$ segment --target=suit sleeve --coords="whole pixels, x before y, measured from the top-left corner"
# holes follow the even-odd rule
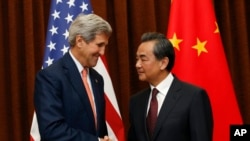
[[[134,125],[135,127],[134,121],[132,117],[134,117],[131,115],[135,112],[133,112],[133,107],[134,107],[132,103],[133,103],[133,99],[131,99],[129,105],[129,118],[130,126],[128,132],[127,141],[136,141],[137,140],[136,137],[135,130],[134,129]]]
[[[195,94],[192,100],[190,112],[190,120],[191,140],[194,141],[212,141],[213,125],[213,119],[211,106],[208,95],[207,94],[203,89]]]
[[[48,141],[60,141],[64,140],[77,141],[86,141],[84,140],[93,141],[98,141],[97,137],[81,130],[70,127],[65,120],[64,111],[61,92],[62,90],[62,85],[58,79],[54,76],[55,74],[50,73],[45,73],[45,71],[41,71],[37,74],[35,82],[34,102],[39,128],[40,133],[41,137],[41,140]]]

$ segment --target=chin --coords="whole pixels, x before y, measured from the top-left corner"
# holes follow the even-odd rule
[[[90,66],[91,67],[95,67],[97,64],[97,62],[93,62],[95,63],[91,63]]]
[[[140,77],[139,75],[139,80],[142,81],[146,81],[145,77]]]

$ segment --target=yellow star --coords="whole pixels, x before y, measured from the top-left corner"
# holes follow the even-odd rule
[[[205,46],[207,42],[208,41],[205,41],[201,42],[197,37],[197,44],[191,48],[197,49],[198,56],[200,56],[201,52],[206,52],[207,53],[208,52],[205,47]]]
[[[216,28],[214,32],[215,33],[219,33],[219,28],[217,22],[215,22]]]
[[[179,45],[179,43],[183,41],[183,40],[177,38],[176,34],[175,32],[172,38],[173,39],[169,39],[170,41],[177,50],[180,50]]]

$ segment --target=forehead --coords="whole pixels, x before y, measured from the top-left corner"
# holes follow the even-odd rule
[[[146,41],[148,42],[144,42],[139,45],[137,52],[137,56],[144,55],[153,55],[153,50],[155,43],[154,41]]]
[[[108,44],[109,36],[103,33],[99,34],[96,34],[94,39],[93,42],[98,43],[103,43]]]

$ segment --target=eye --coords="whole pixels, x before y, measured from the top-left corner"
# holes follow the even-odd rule
[[[136,60],[139,61],[139,60],[143,62],[146,61],[148,61],[148,57],[147,57],[144,55],[140,55],[136,57]]]
[[[148,61],[148,58],[145,56],[144,56],[140,58],[142,59],[140,60],[144,61]]]
[[[106,44],[104,43],[100,43],[96,45],[100,48],[106,46]]]
[[[137,59],[137,61],[140,60],[142,62],[148,61],[148,59],[146,58],[139,58],[141,59]]]

